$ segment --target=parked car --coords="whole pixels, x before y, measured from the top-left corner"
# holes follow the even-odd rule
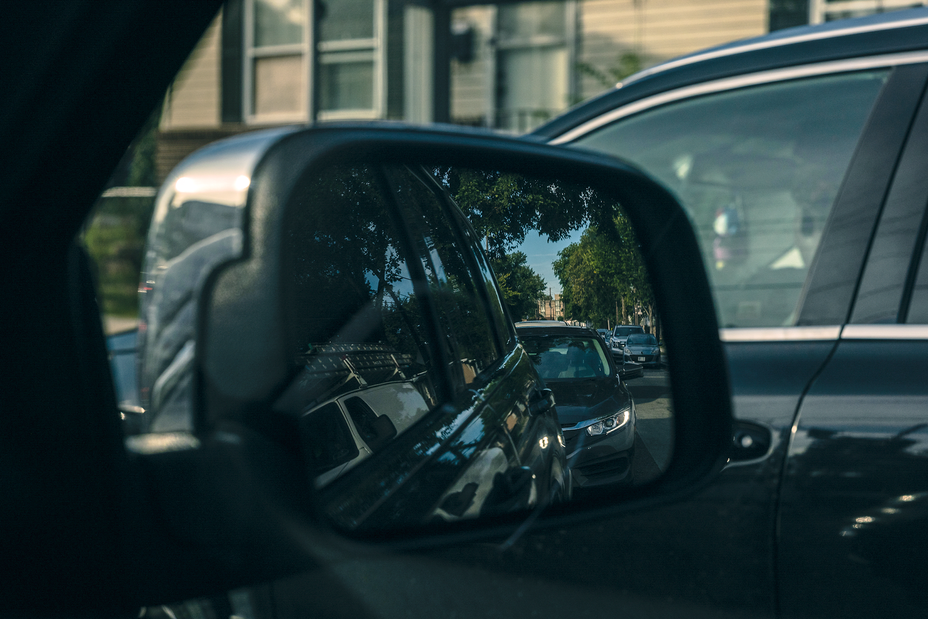
[[[580,488],[619,483],[631,484],[636,432],[635,400],[619,375],[619,371],[597,333],[584,327],[555,327],[542,328],[518,328],[517,332],[539,374],[554,394],[559,419],[567,445],[567,456],[574,486]]]
[[[645,365],[646,366],[659,367],[661,364],[661,352],[657,341],[653,335],[642,333],[630,333],[627,338],[623,350],[623,355],[625,360]]]
[[[644,333],[643,327],[635,325],[618,325],[613,328],[611,336],[611,342],[612,354],[618,358],[623,356],[622,350],[629,335],[635,333]]]
[[[562,115],[537,131],[534,138],[619,157],[643,168],[675,193],[687,210],[699,238],[713,290],[734,395],[737,440],[754,450],[733,455],[732,466],[690,502],[625,519],[624,525],[647,543],[615,553],[613,568],[632,577],[623,585],[646,595],[672,595],[767,617],[908,615],[925,613],[928,563],[911,550],[926,544],[928,382],[928,257],[925,240],[928,146],[928,9],[920,8],[780,31],[677,58],[623,80],[617,88]],[[669,578],[662,567],[647,568],[648,558],[673,552],[684,580]],[[666,527],[682,531],[691,523],[699,527],[681,554],[681,535],[655,544]],[[651,535],[640,533],[658,521]]]

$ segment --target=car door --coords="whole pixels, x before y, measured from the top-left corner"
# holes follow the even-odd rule
[[[627,520],[628,530],[650,543],[617,559],[632,575],[633,586],[654,594],[671,594],[748,609],[770,616],[777,612],[777,579],[788,567],[778,563],[777,547],[786,538],[775,529],[780,479],[796,413],[802,396],[832,354],[848,314],[878,213],[923,86],[927,69],[920,63],[898,66],[889,58],[784,69],[729,78],[654,95],[608,113],[611,123],[592,121],[588,134],[574,129],[571,145],[603,151],[632,161],[674,190],[688,210],[702,246],[727,353],[737,421],[731,462],[720,477],[690,502]],[[663,564],[651,558],[665,553],[675,556],[688,581],[667,580]],[[652,528],[654,522],[679,531],[671,538]]]
[[[778,516],[778,565],[780,605],[784,617],[813,616],[866,617],[920,615],[928,602],[928,569],[922,552],[928,545],[928,449],[928,296],[928,263],[924,246],[928,181],[923,169],[928,158],[928,107],[924,100],[912,125],[876,230],[848,324],[843,329],[835,351],[804,397],[792,430]]]

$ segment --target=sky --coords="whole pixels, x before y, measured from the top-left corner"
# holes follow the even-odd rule
[[[527,264],[545,280],[547,286],[553,294],[561,294],[561,286],[552,269],[552,264],[558,257],[558,252],[572,243],[579,242],[583,230],[576,230],[569,237],[557,242],[550,242],[535,231],[529,232],[523,244],[512,251],[521,251],[528,256]]]

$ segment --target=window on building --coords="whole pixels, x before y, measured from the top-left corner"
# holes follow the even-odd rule
[[[319,106],[320,118],[378,118],[382,116],[383,70],[383,56],[384,0],[339,0],[325,3],[325,12],[319,23],[319,76],[318,85],[320,89]]]
[[[499,5],[497,17],[496,56],[496,104],[495,127],[521,133],[529,131],[570,106],[573,80],[572,76],[575,23],[575,5],[571,2],[535,2]]]
[[[313,98],[313,13],[310,0],[246,0],[244,36],[245,61],[244,92],[246,119],[253,123],[299,122],[310,119],[314,105],[318,106],[317,117],[323,120],[345,118],[373,119],[383,116],[383,95],[385,0],[331,0],[322,4],[323,12],[319,20],[315,87],[319,89],[318,96]]]
[[[246,107],[249,117],[255,120],[298,120],[306,117],[307,105],[306,77],[308,73],[308,18],[305,0],[252,0],[248,5],[248,24],[245,29],[246,69]]]
[[[923,6],[928,2],[916,0],[810,0],[809,22],[813,24],[868,15],[890,11]]]

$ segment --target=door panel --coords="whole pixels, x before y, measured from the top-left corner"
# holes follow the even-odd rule
[[[824,616],[835,617],[922,616],[928,599],[928,568],[923,555],[928,545],[928,380],[928,341],[881,341],[843,341],[804,399],[791,444],[782,491],[779,518],[778,569],[780,605],[784,617]]]

